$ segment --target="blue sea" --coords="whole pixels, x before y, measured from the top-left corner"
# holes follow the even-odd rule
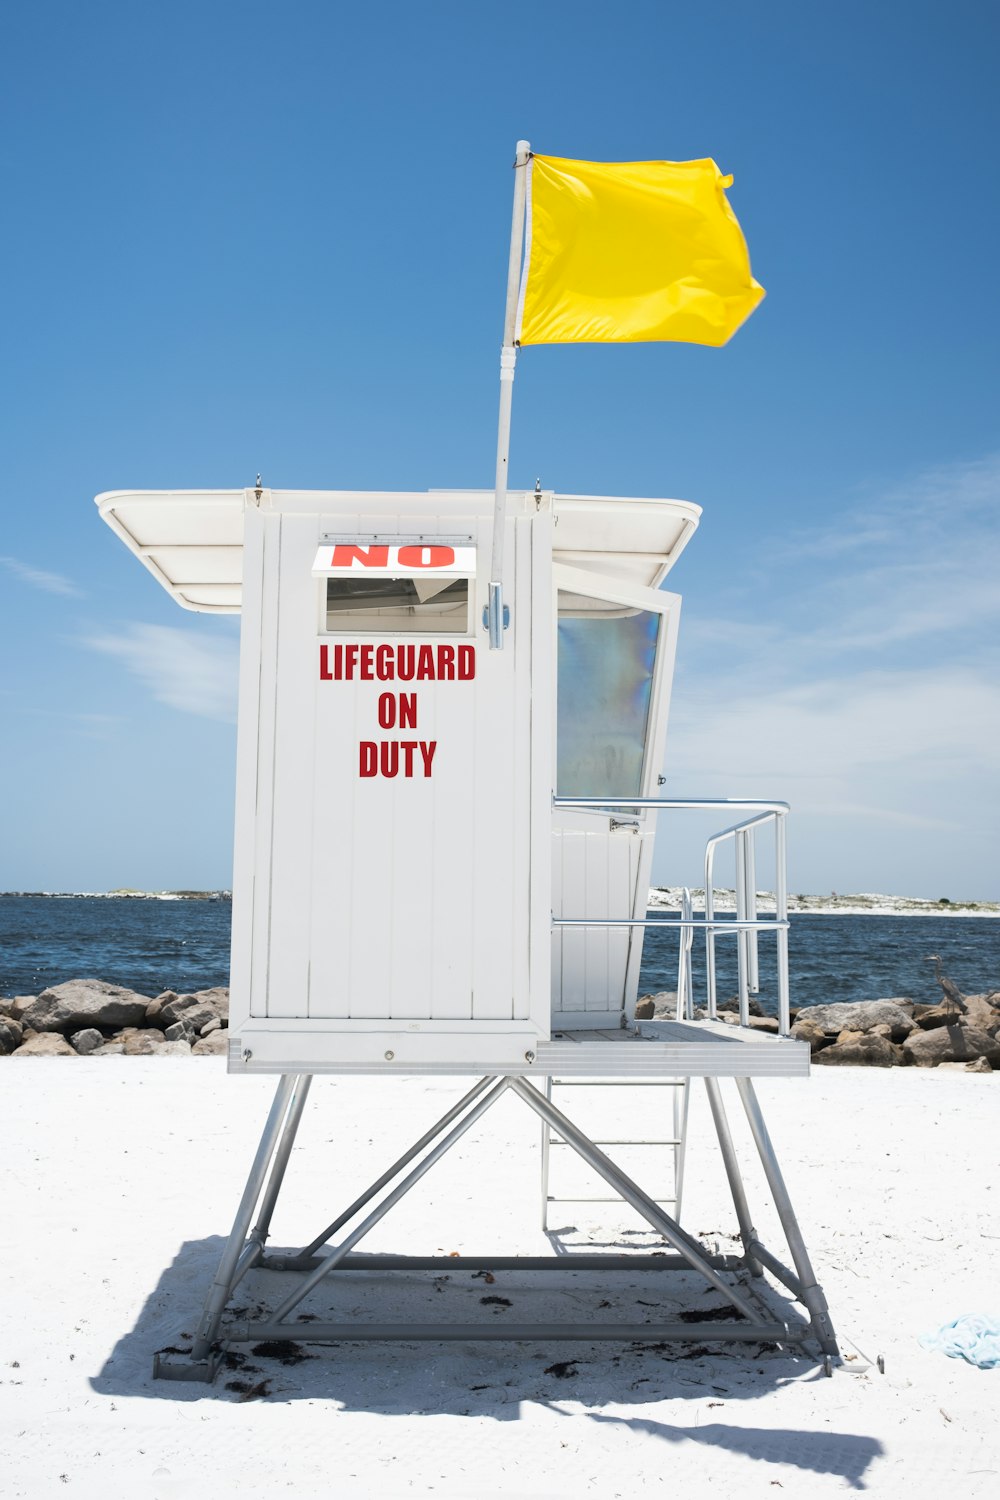
[[[231,906],[227,899],[174,900],[0,895],[0,996],[37,994],[46,987],[74,977],[98,977],[153,997],[164,989],[189,991],[228,983]],[[921,916],[859,916],[792,914],[790,936],[791,1001],[793,1006],[897,996],[931,1004],[941,996],[927,954],[939,954],[946,974],[968,995],[1000,988],[1000,919]],[[676,988],[677,933],[651,930],[646,933],[639,994]],[[773,940],[760,939],[761,1005],[767,1014],[777,1009]],[[736,991],[735,939],[718,938],[719,1000]],[[696,1004],[701,1000],[703,965],[696,943],[694,962]],[[669,915],[661,909],[650,917]]]

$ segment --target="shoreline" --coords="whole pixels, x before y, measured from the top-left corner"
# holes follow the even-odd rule
[[[1000,919],[1000,902],[943,901],[924,898],[891,896],[875,893],[855,893],[842,896],[795,895],[788,898],[789,915],[848,916],[908,916]],[[232,892],[225,889],[198,891],[147,891],[120,889],[104,892],[64,891],[0,891],[0,899],[105,900],[232,902]],[[646,910],[680,910],[683,887],[650,887]],[[735,912],[735,894],[731,888],[716,888],[715,907],[717,913]],[[774,893],[763,891],[758,893],[758,912],[762,915],[775,911]],[[691,888],[690,893],[696,911],[705,909],[703,888]]]
[[[1000,918],[1000,902],[943,902],[922,898],[889,896],[875,893],[857,893],[841,896],[824,897],[807,895],[788,896],[788,915],[851,916],[899,916]],[[651,887],[648,900],[648,910],[680,910],[682,893],[681,887]],[[716,914],[735,912],[735,894],[731,888],[716,888],[714,894]],[[758,892],[758,914],[762,915],[776,911],[773,892]],[[704,910],[704,889],[692,888],[690,893],[695,910]]]

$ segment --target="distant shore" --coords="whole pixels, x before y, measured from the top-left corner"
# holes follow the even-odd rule
[[[788,897],[788,912],[815,915],[856,916],[895,916],[1000,917],[1000,902],[953,901],[943,898],[938,900],[871,893],[840,894],[832,893],[828,895],[793,894]],[[659,887],[650,889],[649,908],[679,909],[682,895],[681,887]],[[714,894],[716,911],[735,911],[735,893],[730,889],[715,889]],[[770,892],[758,892],[758,911],[762,914],[775,909],[774,895]],[[704,909],[704,889],[692,888],[690,893],[695,909]]]
[[[1000,917],[1000,902],[920,898],[871,893],[831,893],[827,895],[795,894],[788,897],[788,912],[815,915],[862,916],[936,916],[993,918]],[[0,891],[0,898],[93,899],[123,899],[169,901],[231,901],[232,893],[228,890],[197,890],[149,891],[123,888],[104,892],[66,891]],[[649,909],[681,909],[682,887],[651,887],[648,901]],[[728,888],[717,888],[714,893],[716,911],[735,911],[735,892]],[[758,893],[758,909],[761,914],[775,910],[774,893],[763,891]],[[703,888],[691,888],[690,893],[695,909],[704,909]]]

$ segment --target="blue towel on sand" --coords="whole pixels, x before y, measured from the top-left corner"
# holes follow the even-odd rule
[[[934,1333],[922,1334],[917,1341],[924,1347],[955,1358],[960,1357],[982,1369],[1000,1366],[1000,1317],[980,1314],[967,1314],[960,1316]]]

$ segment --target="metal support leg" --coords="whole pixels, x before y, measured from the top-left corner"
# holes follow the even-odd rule
[[[507,1080],[509,1085],[551,1128],[555,1129],[600,1176],[682,1255],[684,1259],[752,1323],[758,1321],[758,1315],[750,1303],[719,1276],[706,1258],[702,1247],[690,1236],[623,1172],[535,1087],[523,1078],[514,1077]]]
[[[834,1357],[840,1353],[825,1296],[818,1284],[760,1108],[751,1079],[735,1079],[795,1268],[799,1283],[797,1294],[809,1313],[813,1331],[824,1353]]]
[[[331,1272],[369,1231],[492,1105],[516,1080],[504,1076],[496,1081],[493,1087],[428,1154],[337,1247],[330,1251],[304,1281],[278,1308],[271,1319],[275,1323],[282,1323],[293,1309]]]
[[[299,1255],[284,1262],[283,1268],[291,1269],[297,1261],[306,1262],[346,1223],[363,1207],[433,1140],[475,1099],[483,1093],[493,1080],[488,1076],[479,1080],[467,1094],[447,1112],[358,1198],[316,1237]]]
[[[736,1213],[741,1238],[748,1268],[753,1276],[760,1277],[763,1273],[761,1265],[754,1255],[752,1249],[757,1237],[752,1221],[744,1186],[729,1127],[718,1080],[706,1076],[705,1083],[714,1123]]]
[[[216,1276],[199,1323],[190,1358],[183,1366],[163,1363],[158,1354],[154,1361],[154,1377],[212,1381],[219,1360],[212,1352],[223,1311],[231,1293],[252,1217],[296,1087],[300,1080],[299,1075],[286,1074],[281,1077]]]
[[[548,1233],[548,1201],[549,1197],[551,1134],[550,1129],[546,1123],[541,1121],[541,1226],[544,1233]],[[551,1102],[553,1081],[551,1076],[547,1076],[544,1081],[545,1098]]]
[[[674,1208],[677,1221],[681,1221],[686,1160],[690,1089],[690,1079],[685,1079],[677,1084],[673,1091],[673,1108],[674,1140],[678,1143],[673,1147],[674,1159]]]
[[[295,1079],[294,1097],[287,1114],[285,1126],[275,1156],[270,1176],[261,1201],[258,1219],[249,1239],[263,1248],[267,1238],[274,1210],[311,1086],[313,1075],[301,1075]]]

